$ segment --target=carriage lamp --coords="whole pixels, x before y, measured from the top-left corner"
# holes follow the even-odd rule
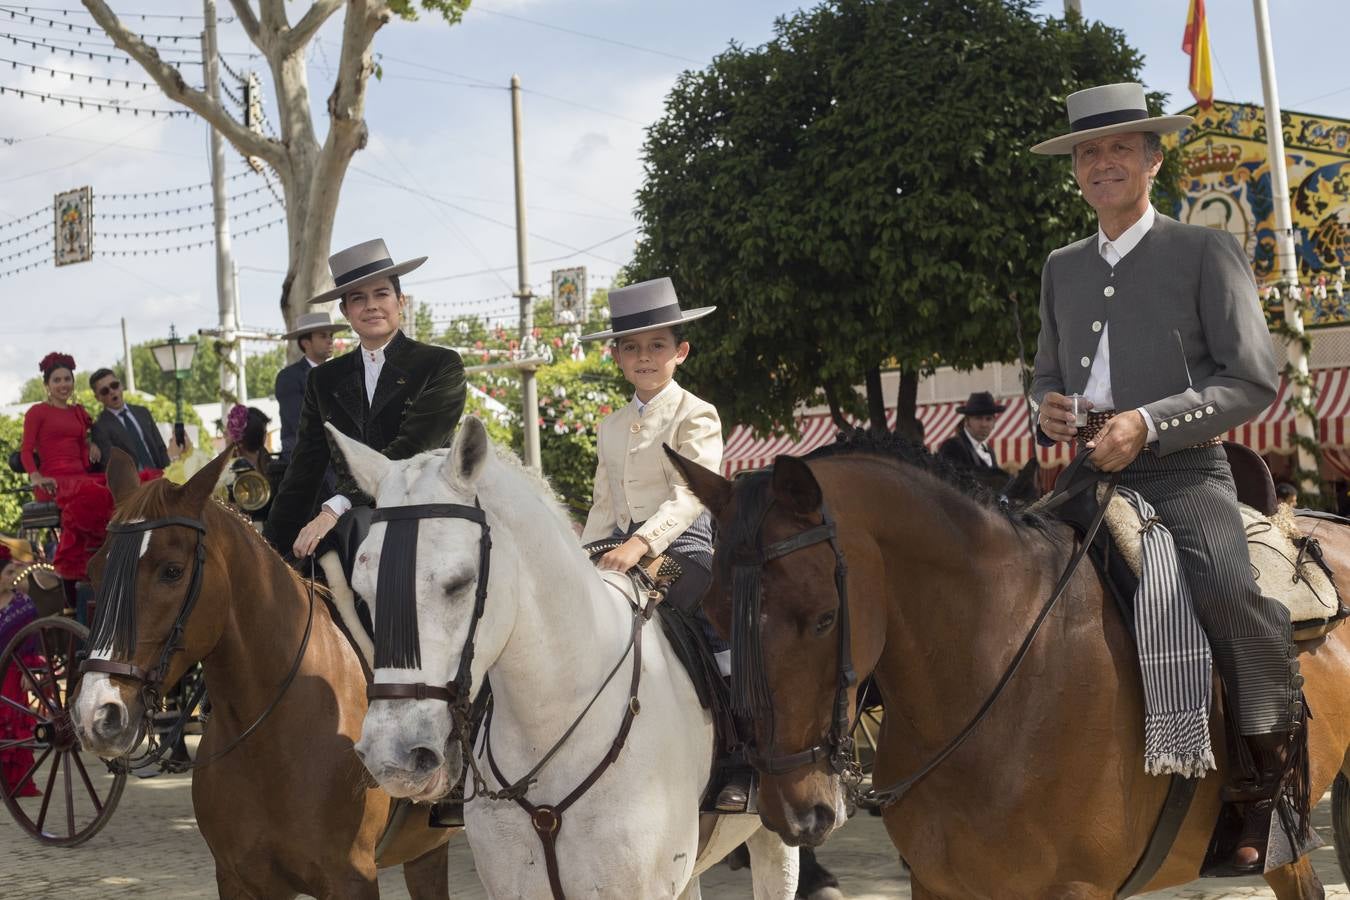
[[[194,342],[181,340],[176,333],[176,327],[171,323],[169,339],[165,343],[152,346],[151,351],[162,373],[173,377],[175,386],[175,401],[176,417],[174,427],[174,439],[181,451],[186,445],[186,438],[183,412],[182,381],[189,376],[197,348]]]

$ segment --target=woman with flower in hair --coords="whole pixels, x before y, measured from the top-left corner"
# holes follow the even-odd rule
[[[278,484],[271,473],[273,457],[266,445],[267,437],[267,427],[272,420],[259,408],[235,404],[227,417],[225,428],[226,437],[236,456],[231,462],[225,478],[230,498],[234,501],[234,482],[242,473],[252,470],[264,475],[274,495]],[[247,512],[257,522],[265,522],[270,505],[270,499],[266,505]]]
[[[82,405],[73,401],[75,360],[69,355],[55,352],[45,356],[39,365],[47,392],[47,399],[31,407],[25,414],[21,460],[33,486],[35,499],[55,501],[62,514],[61,536],[53,561],[56,570],[68,584],[68,593],[73,594],[74,583],[85,578],[88,561],[102,544],[114,509],[113,501],[102,474],[90,471],[100,453],[91,438],[91,419]]]

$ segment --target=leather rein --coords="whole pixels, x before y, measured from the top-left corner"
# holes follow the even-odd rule
[[[821,507],[823,523],[761,549],[763,523],[774,502],[767,503],[752,533],[753,545],[736,548],[733,565],[761,569],[769,562],[813,545],[828,542],[835,555],[835,587],[839,602],[838,611],[839,646],[837,687],[831,724],[826,734],[805,751],[769,757],[756,751],[753,745],[747,748],[751,765],[767,775],[782,775],[825,759],[843,781],[858,806],[884,808],[896,803],[962,745],[987,716],[1023,663],[1042,627],[1066,591],[1078,567],[1091,546],[1105,516],[1107,506],[1120,478],[1116,472],[1105,483],[1106,488],[1097,512],[1009,664],[985,701],[964,727],[914,773],[883,788],[860,791],[861,774],[852,753],[849,689],[857,682],[851,655],[846,561],[838,543],[836,524],[824,503]],[[1042,509],[1052,509],[1099,482],[1085,480],[1050,498]]]
[[[153,713],[162,708],[164,684],[174,655],[184,649],[183,638],[189,618],[201,594],[206,554],[205,537],[206,527],[201,520],[183,516],[170,516],[134,523],[112,523],[106,528],[109,535],[143,533],[166,527],[187,527],[197,532],[192,571],[187,590],[155,664],[148,670],[129,662],[89,657],[80,663],[80,674],[96,672],[139,682],[145,731],[149,745],[147,753],[136,759],[133,768],[139,769],[160,761],[175,741],[158,742],[153,731]],[[307,580],[308,610],[306,626],[301,642],[291,666],[272,700],[251,724],[205,760],[199,759],[190,764],[173,763],[171,768],[180,772],[202,768],[224,757],[257,730],[278,706],[297,676],[312,633],[315,597],[313,562],[311,558],[311,577]],[[170,732],[176,740],[202,693],[199,689],[185,706]],[[95,612],[96,617],[110,615],[111,611],[106,604],[99,604]],[[126,594],[113,602],[134,604],[134,594]]]
[[[564,900],[556,844],[564,812],[594,786],[620,754],[641,706],[638,696],[642,669],[642,629],[653,613],[661,594],[649,589],[645,606],[634,607],[629,639],[624,651],[590,700],[563,734],[526,775],[509,784],[493,757],[490,740],[492,708],[489,700],[479,715],[475,711],[471,670],[478,628],[486,606],[492,542],[484,511],[476,497],[473,505],[437,503],[375,509],[371,522],[447,518],[459,518],[478,524],[481,530],[478,574],[473,612],[455,678],[441,686],[419,682],[376,682],[367,687],[368,700],[436,700],[448,704],[463,759],[472,771],[475,797],[513,801],[527,813],[543,848],[549,884],[554,900]],[[623,718],[607,753],[590,772],[564,799],[555,804],[533,804],[526,797],[537,776],[572,736],[631,654],[633,662]],[[477,722],[482,721],[482,746],[491,772],[502,788],[489,790],[472,749]],[[396,535],[393,529],[387,529],[384,540],[411,540],[414,566],[417,533]],[[377,623],[383,601],[377,596],[375,603]],[[415,597],[402,597],[395,602],[415,604]],[[377,625],[377,643],[381,634]]]

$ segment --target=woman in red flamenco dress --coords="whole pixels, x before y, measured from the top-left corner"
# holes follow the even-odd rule
[[[39,796],[40,792],[30,777],[23,785],[18,783],[34,765],[33,750],[12,744],[32,739],[34,719],[7,703],[0,702],[0,775],[4,780],[5,790],[19,797]],[[37,611],[33,602],[14,582],[25,566],[12,559],[8,545],[0,544],[0,560],[4,561],[0,575],[0,653],[20,629],[37,618]],[[8,666],[3,674],[3,682],[0,686],[0,696],[22,707],[29,707],[29,695],[23,683],[19,666]],[[29,646],[19,649],[16,655],[32,670],[43,664],[34,641],[29,641]]]
[[[91,419],[83,407],[73,400],[75,361],[67,354],[49,353],[40,364],[48,399],[31,407],[25,414],[21,458],[39,500],[54,500],[61,512],[61,536],[52,562],[58,573],[70,585],[85,578],[88,563],[105,539],[107,525],[114,511],[114,504],[103,474],[90,471],[99,458],[97,446],[90,441]]]

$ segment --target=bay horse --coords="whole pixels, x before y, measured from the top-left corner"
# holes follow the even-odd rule
[[[797,887],[797,855],[750,815],[716,817],[701,847],[699,805],[714,759],[714,724],[658,624],[643,624],[627,599],[608,586],[582,550],[568,517],[545,481],[491,444],[479,419],[465,417],[450,448],[395,462],[329,429],[359,486],[376,499],[376,518],[353,567],[353,587],[373,603],[376,633],[375,692],[356,748],[368,770],[392,795],[434,800],[457,783],[467,759],[476,769],[466,788],[466,828],[479,877],[495,898],[632,897],[699,897],[697,874],[745,841],[749,845],[756,900],[791,900]],[[461,752],[459,704],[491,680],[491,710],[475,751]],[[529,813],[515,801],[486,795],[527,774]],[[390,529],[417,515],[414,534]]]
[[[859,680],[871,673],[885,700],[873,780],[880,789],[928,770],[902,798],[883,809],[888,834],[910,868],[915,900],[970,898],[1108,900],[1127,882],[1157,823],[1170,779],[1148,776],[1143,767],[1144,704],[1137,652],[1122,617],[1091,563],[1081,564],[1017,670],[964,743],[943,760],[939,754],[988,702],[1076,549],[1069,526],[983,500],[920,448],[898,439],[857,434],[802,458],[779,456],[770,471],[729,480],[667,452],[719,524],[713,580],[704,607],[724,634],[757,620],[759,639],[751,649],[768,710],[755,721],[762,821],[790,843],[819,846],[844,819],[848,768],[831,764],[829,745],[841,713],[848,730],[856,684],[843,677],[849,652]],[[1350,725],[1350,631],[1342,627],[1301,654],[1311,714],[1309,742],[1314,800],[1347,768]],[[1211,724],[1219,770],[1203,779],[1170,853],[1145,888],[1151,891],[1197,879],[1216,820],[1227,763],[1219,711]],[[1311,900],[1324,894],[1306,857],[1265,874],[1280,900]],[[1325,522],[1316,534],[1341,585],[1350,584],[1350,533]],[[828,536],[827,512],[846,566],[836,584],[838,558]],[[744,579],[749,568],[761,565],[758,585]]]
[[[366,674],[358,654],[325,605],[246,520],[211,498],[229,452],[220,455],[180,487],[162,479],[141,485],[129,456],[115,450],[108,466],[108,482],[118,505],[108,541],[90,566],[96,587],[119,576],[126,589],[97,608],[91,658],[127,665],[122,675],[88,670],[77,686],[71,712],[83,747],[107,759],[128,758],[145,736],[144,674],[168,662],[159,690],[165,691],[200,660],[213,707],[199,747],[191,790],[197,823],[215,859],[218,890],[222,898],[285,898],[301,893],[324,898],[378,898],[376,851],[391,817],[391,797],[370,782],[352,749],[366,708]],[[377,864],[402,865],[409,893],[419,900],[448,898],[448,830],[429,828],[427,811],[414,809],[390,832]],[[100,622],[112,617],[127,630],[117,653],[99,647]],[[122,529],[134,529],[140,555],[110,553]],[[187,613],[180,640],[170,635],[181,610]]]

